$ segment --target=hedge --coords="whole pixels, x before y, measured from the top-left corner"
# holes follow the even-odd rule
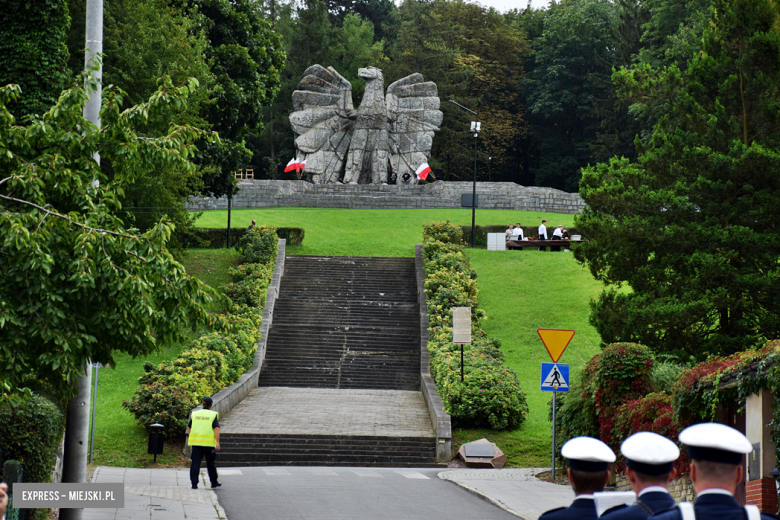
[[[426,274],[425,285],[430,336],[428,344],[432,375],[447,412],[457,422],[477,427],[484,426],[499,430],[519,428],[529,413],[525,394],[521,389],[515,373],[503,364],[504,357],[497,339],[489,338],[479,325],[485,317],[484,311],[478,308],[476,274],[467,260],[462,247],[463,233],[460,227],[448,222],[426,223],[423,233],[423,252]],[[460,379],[460,347],[452,343],[452,307],[472,307],[472,344],[464,346],[464,383]]]
[[[487,233],[505,233],[508,228],[509,223],[506,224],[475,226],[475,246],[487,246]],[[538,225],[536,226],[521,226],[525,238],[538,238]],[[465,244],[470,246],[471,242],[471,225],[461,225],[463,240]],[[575,227],[566,227],[570,235],[581,234]],[[548,237],[551,238],[554,227],[548,225]]]
[[[261,313],[265,302],[265,292],[273,274],[278,240],[274,228],[261,227],[246,235],[242,241],[241,258],[262,259],[266,263],[246,263],[228,271],[233,282],[222,286],[223,291],[232,301],[227,317],[231,324],[230,330],[203,334],[175,360],[164,362],[157,366],[150,363],[144,365],[144,375],[139,378],[139,387],[130,401],[124,401],[122,406],[134,414],[138,422],[148,428],[157,421],[165,426],[165,431],[171,436],[183,435],[191,409],[198,405],[204,396],[210,396],[235,382],[252,366],[260,336]],[[267,244],[273,240],[272,248]]]
[[[18,460],[22,464],[24,481],[31,483],[50,483],[57,449],[64,433],[65,417],[56,405],[44,397],[35,394],[22,406],[16,409],[6,404],[0,407],[0,447],[5,458]],[[48,519],[47,509],[32,509],[25,518],[33,520]]]
[[[225,248],[227,244],[227,228],[202,228],[196,227],[189,231],[183,231],[175,230],[174,235],[182,244],[184,248],[207,248],[216,249]],[[304,239],[305,233],[304,228],[284,227],[275,228],[278,238],[286,239],[286,245],[291,246],[300,245]],[[247,234],[249,229],[242,227],[240,228],[231,228],[231,245],[239,244],[241,239]]]

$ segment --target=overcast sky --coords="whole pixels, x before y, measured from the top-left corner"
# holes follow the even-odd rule
[[[525,8],[528,0],[476,0],[476,2],[488,7],[492,7],[501,12],[506,12],[511,9],[520,8],[520,9]],[[545,7],[549,4],[549,0],[531,0],[532,8],[541,8]]]

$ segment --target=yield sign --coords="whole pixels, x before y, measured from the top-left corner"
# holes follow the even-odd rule
[[[536,329],[547,350],[553,362],[557,363],[576,332],[574,330],[554,329]]]

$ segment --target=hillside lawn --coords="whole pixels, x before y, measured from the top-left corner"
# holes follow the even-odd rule
[[[483,326],[489,335],[500,338],[507,363],[516,373],[527,396],[530,410],[526,423],[518,430],[509,432],[453,427],[453,453],[461,443],[485,437],[496,443],[508,456],[507,467],[546,467],[550,464],[551,427],[548,417],[549,393],[540,391],[540,363],[550,360],[536,332],[536,328],[569,328],[578,331],[560,362],[570,363],[572,371],[598,352],[598,335],[588,323],[589,300],[600,292],[600,285],[567,253],[538,252],[534,250],[496,252],[466,249],[478,274],[479,302],[489,317]],[[255,218],[259,224],[305,228],[306,235],[302,245],[287,248],[287,254],[409,257],[414,255],[414,244],[422,242],[422,226],[429,221],[449,219],[458,224],[471,225],[471,211],[467,209],[443,210],[344,210],[301,208],[233,210],[232,221],[234,227],[248,225]],[[94,465],[151,467],[153,456],[146,454],[148,434],[120,404],[133,396],[145,361],[156,363],[176,357],[187,346],[182,343],[141,360],[118,354],[116,369],[100,369],[95,440]],[[183,261],[187,271],[213,287],[227,282],[227,269],[237,264],[238,256],[234,249],[206,250],[189,250]],[[477,210],[477,225],[517,223],[534,226],[546,217],[551,225],[572,225],[574,216],[533,212]],[[179,455],[180,446],[169,444],[155,466],[186,466],[189,462]],[[197,224],[203,227],[226,226],[226,211],[210,211],[203,214]]]
[[[537,328],[575,329],[576,334],[560,361],[570,364],[573,373],[599,351],[599,336],[588,322],[590,300],[601,292],[601,285],[568,253],[530,250],[498,252],[466,248],[473,266],[478,273],[479,301],[488,316],[484,328],[489,335],[500,338],[507,365],[516,372],[523,389],[527,394],[530,411],[527,421],[519,430],[508,432],[453,427],[453,452],[461,443],[485,437],[496,443],[508,456],[507,465],[513,467],[545,467],[550,465],[551,427],[548,417],[549,392],[540,392],[541,363],[551,361],[536,332]],[[287,254],[314,255],[409,257],[414,256],[414,244],[422,242],[422,229],[425,222],[448,219],[457,224],[471,225],[470,209],[439,210],[352,210],[305,208],[271,208],[263,209],[232,210],[232,227],[248,226],[254,218],[259,225],[301,227],[305,229],[305,238],[301,246],[287,247]],[[519,223],[523,225],[537,225],[545,217],[550,228],[558,224],[573,225],[573,215],[497,210],[476,210],[476,224],[481,225]],[[226,227],[227,211],[206,211],[196,224],[202,227]]]

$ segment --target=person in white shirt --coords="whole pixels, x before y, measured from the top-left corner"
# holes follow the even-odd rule
[[[562,240],[563,238],[563,225],[560,225],[553,231],[552,240]],[[550,251],[555,251],[559,252],[561,251],[560,246],[552,246]]]
[[[547,240],[547,236],[546,227],[547,220],[545,219],[544,219],[538,229],[538,239],[541,240]],[[538,250],[541,251],[546,251],[546,247],[539,247]]]
[[[514,236],[519,236],[519,238],[512,238],[515,240],[523,240],[524,238],[523,231],[519,222],[518,222],[515,227],[511,234]]]
[[[513,224],[510,223],[509,228],[507,228],[506,233],[505,233],[507,237],[513,234],[514,228]]]

